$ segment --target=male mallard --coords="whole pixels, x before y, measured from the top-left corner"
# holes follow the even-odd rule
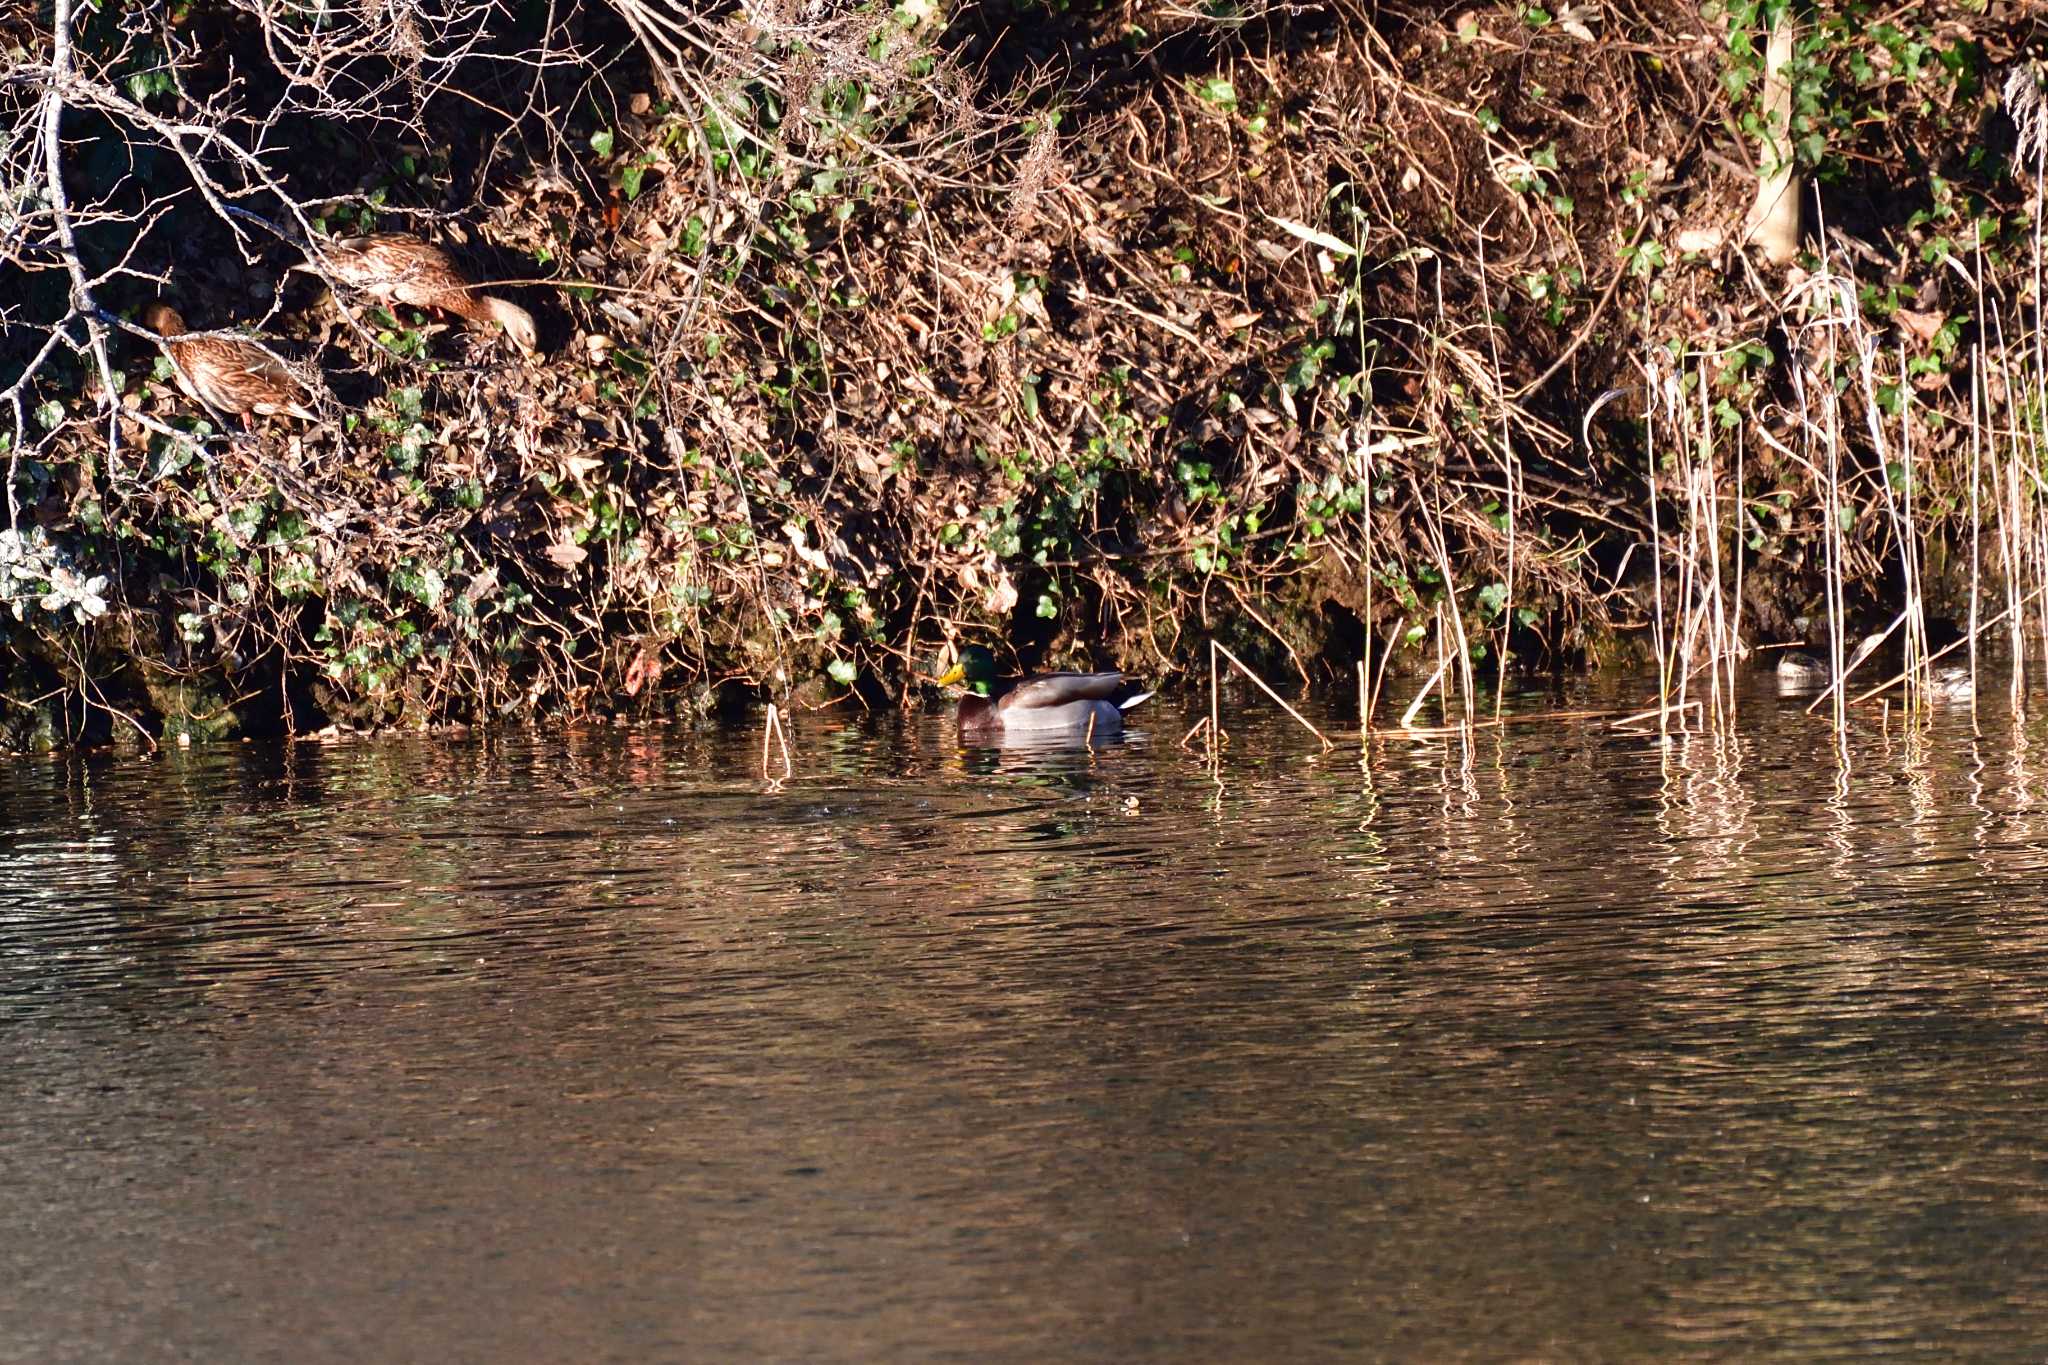
[[[1084,741],[1118,735],[1122,729],[1122,713],[1152,696],[1150,691],[1137,692],[1120,672],[1057,672],[1010,679],[999,679],[992,653],[980,644],[962,646],[957,663],[934,681],[941,686],[961,685],[967,689],[958,709],[961,741],[978,744],[1045,741]]]
[[[315,421],[318,415],[304,405],[305,388],[278,359],[251,342],[228,338],[204,337],[182,339],[187,329],[179,313],[160,300],[144,306],[141,322],[164,339],[164,348],[172,363],[179,389],[220,413],[241,416],[246,427],[252,414],[290,416]]]
[[[481,293],[443,250],[411,234],[388,232],[317,242],[310,253],[323,273],[380,301],[439,311],[476,323],[497,323],[521,350],[533,352],[538,338],[532,314],[508,300]]]

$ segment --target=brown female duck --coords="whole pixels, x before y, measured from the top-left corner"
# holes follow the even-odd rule
[[[140,320],[161,337],[181,391],[218,412],[241,416],[245,426],[252,426],[252,415],[283,415],[315,421],[318,415],[307,406],[305,389],[279,359],[251,342],[220,337],[185,337],[186,327],[180,315],[166,303],[156,300],[145,307]]]
[[[506,299],[482,293],[443,250],[417,237],[406,233],[390,232],[319,242],[311,255],[327,275],[380,301],[439,311],[476,324],[498,324],[522,351],[533,352],[538,340],[532,314]]]

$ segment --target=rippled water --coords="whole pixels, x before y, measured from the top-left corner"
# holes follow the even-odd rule
[[[1151,732],[1093,754],[961,754],[942,720],[799,723],[796,781],[766,790],[756,734],[594,729],[556,739],[398,740],[0,764],[0,1360],[1019,1360],[2037,1358],[2048,1335],[2048,905],[2048,730],[1951,712],[1923,737],[1866,726],[1841,767],[1823,724],[1756,696],[1734,741],[1659,742],[1590,721],[1535,724],[1475,743],[1393,740],[1318,758],[1286,721],[1254,707],[1235,716],[1221,791],[1176,743],[1189,719],[1152,702]]]

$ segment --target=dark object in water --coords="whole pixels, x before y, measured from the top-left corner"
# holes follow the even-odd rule
[[[1776,667],[1775,676],[1781,691],[1795,691],[1818,690],[1830,682],[1831,671],[1826,661],[1810,653],[1802,651],[1789,651],[1781,655]]]

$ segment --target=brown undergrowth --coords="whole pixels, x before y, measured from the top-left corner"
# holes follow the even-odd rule
[[[1744,254],[1738,227],[1758,172],[1749,36],[1774,7],[1648,1],[1563,7],[966,5],[548,9],[360,8],[325,30],[226,2],[104,7],[17,26],[5,91],[19,128],[58,127],[55,156],[19,141],[8,174],[39,191],[2,240],[9,533],[0,551],[0,670],[12,743],[254,728],[479,721],[793,696],[800,704],[889,705],[936,650],[967,636],[1006,641],[1024,662],[1105,663],[1170,674],[1220,636],[1309,681],[1394,655],[1575,664],[1669,610],[1658,653],[1676,660],[1713,562],[1717,614],[1748,604],[1732,638],[1799,634],[1822,596],[1824,559],[1868,599],[1897,594],[1901,523],[1879,513],[1897,479],[1896,438],[1920,441],[1914,552],[1963,545],[1969,442],[2024,440],[2039,393],[2009,364],[2032,344],[2032,189],[1986,82],[2017,59],[2026,22],[1908,5],[1875,37],[1848,8],[1814,21],[1788,147],[1817,187],[1808,256],[1789,279]],[[375,227],[433,237],[539,316],[538,356],[291,271],[311,236]],[[234,434],[179,395],[137,315],[159,293],[182,303],[191,326],[251,330],[325,386],[324,420]],[[1810,280],[1847,280],[1840,328],[1876,348],[1859,387],[1853,349],[1822,357]],[[1842,467],[1816,491],[1812,387],[1832,393]]]

